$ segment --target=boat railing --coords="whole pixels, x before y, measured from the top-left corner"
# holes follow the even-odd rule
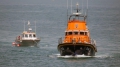
[[[58,39],[58,44],[61,44],[65,42],[62,40],[62,39],[62,37]]]
[[[91,40],[91,44],[95,47],[96,47],[96,41],[92,39]]]
[[[66,39],[63,37],[62,37],[58,39],[58,44],[67,43],[82,43],[91,44],[95,47],[96,47],[95,43],[96,44],[95,40],[91,39],[90,40],[89,42],[83,41],[82,42],[83,39],[82,38],[77,40],[73,39],[70,38]]]

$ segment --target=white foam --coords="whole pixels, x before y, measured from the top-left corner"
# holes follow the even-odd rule
[[[108,58],[112,56],[109,55],[97,55],[93,57],[97,58]]]
[[[112,56],[106,55],[102,55],[90,56],[85,56],[84,54],[82,55],[76,55],[74,56],[70,55],[62,56],[59,54],[52,54],[54,55],[50,55],[48,56],[54,58],[52,57],[56,58],[54,57],[61,58],[107,58]]]
[[[73,56],[71,55],[61,56],[59,55],[56,57],[61,58],[89,58],[94,56],[85,56],[84,54],[82,55],[77,55]]]

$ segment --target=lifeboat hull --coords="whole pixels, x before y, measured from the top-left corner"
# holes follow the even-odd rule
[[[70,55],[74,55],[72,56],[79,55],[83,55],[84,54],[86,56],[95,56],[95,52],[97,52],[97,50],[94,44],[78,43],[74,43],[76,44],[70,43],[61,43],[63,44],[59,44],[58,47],[58,51],[59,51],[61,56]]]

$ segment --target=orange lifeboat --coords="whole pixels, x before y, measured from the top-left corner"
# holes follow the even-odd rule
[[[61,56],[70,55],[75,55],[73,56],[78,55],[83,55],[83,54],[87,56],[95,56],[95,52],[97,52],[97,50],[96,46],[95,41],[91,39],[89,33],[89,29],[87,27],[86,20],[87,16],[80,13],[78,8],[78,4],[77,7],[77,12],[72,14],[73,15],[70,15],[68,20],[67,27],[65,31],[65,36],[63,38],[59,38],[58,43],[58,51],[59,51]]]

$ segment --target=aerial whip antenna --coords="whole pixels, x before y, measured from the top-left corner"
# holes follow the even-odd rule
[[[25,30],[25,20],[24,22],[24,32]]]
[[[67,11],[68,9],[68,0],[67,1]]]
[[[87,12],[86,17],[88,13],[88,0],[87,1]]]
[[[87,10],[85,13],[85,16],[87,13],[86,12],[89,12],[88,11],[88,0],[87,1]]]
[[[28,20],[28,25],[30,29],[30,22]]]
[[[68,0],[67,1],[67,22],[68,20]]]
[[[82,1],[82,14],[83,12],[83,0]]]
[[[29,21],[28,22],[28,28],[29,26],[28,30],[31,31],[33,29],[29,27],[31,26],[29,25],[31,25]]]
[[[85,13],[85,19],[86,21],[88,14],[87,16],[88,12],[88,0],[87,1],[87,11]]]
[[[71,14],[72,12],[72,0],[71,1]]]
[[[78,14],[79,11],[79,6],[78,8],[79,4],[77,2],[76,6],[78,7],[76,9]]]
[[[88,12],[88,0],[87,1],[87,14]]]
[[[35,34],[36,32],[36,20],[35,22]]]

